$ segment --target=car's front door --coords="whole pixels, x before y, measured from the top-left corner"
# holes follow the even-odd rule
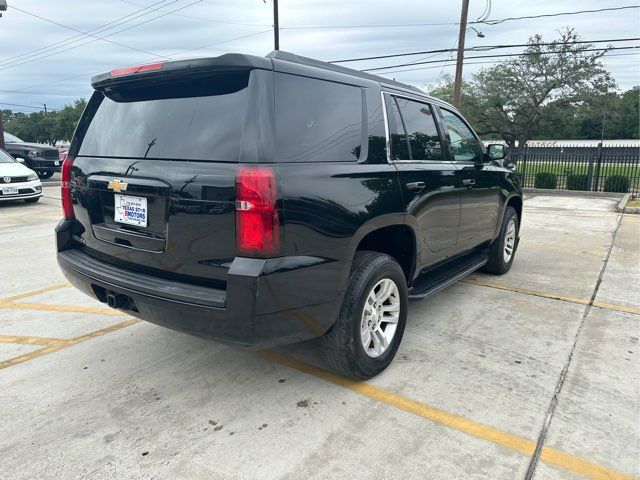
[[[444,108],[440,106],[439,110],[448,141],[447,152],[457,168],[460,181],[461,203],[460,226],[458,232],[458,250],[465,250],[476,246],[493,239],[495,234],[500,210],[500,191],[501,177],[504,173],[503,169],[485,162],[484,146],[468,125],[458,114]]]
[[[417,270],[433,264],[455,253],[460,212],[460,192],[456,167],[446,159],[442,146],[440,133],[434,119],[433,108],[427,103],[397,95],[384,94],[387,113],[390,149],[390,159],[397,168],[408,222],[412,225],[416,233],[417,249]]]

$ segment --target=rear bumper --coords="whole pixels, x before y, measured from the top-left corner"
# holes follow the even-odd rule
[[[120,268],[94,258],[80,249],[71,247],[70,222],[62,221],[56,229],[58,246],[58,263],[66,277],[74,286],[88,295],[106,303],[108,299],[126,313],[171,329],[246,348],[262,348],[305,340],[319,336],[326,332],[336,319],[342,296],[333,281],[334,299],[323,301],[321,281],[328,277],[327,272],[334,268],[329,261],[314,257],[285,257],[266,259],[234,258],[228,271],[226,289],[218,289],[173,281]],[[321,294],[312,295],[314,290]]]

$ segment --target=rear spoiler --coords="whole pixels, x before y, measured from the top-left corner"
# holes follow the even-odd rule
[[[94,76],[91,80],[92,87],[97,90],[101,90],[107,87],[144,79],[161,78],[190,74],[204,73],[216,70],[232,70],[255,69],[273,70],[273,65],[271,59],[251,55],[235,54],[225,54],[217,57],[180,60],[125,67]]]

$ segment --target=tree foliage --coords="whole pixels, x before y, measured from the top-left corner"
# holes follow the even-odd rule
[[[28,142],[45,143],[53,145],[60,141],[70,141],[77,123],[86,105],[84,98],[76,101],[71,105],[65,105],[62,109],[49,112],[45,115],[44,111],[27,114],[20,112],[14,112],[10,110],[3,110],[2,113],[4,124],[4,130]]]
[[[539,34],[530,38],[524,55],[481,70],[462,86],[461,109],[477,129],[479,134],[501,138],[510,146],[521,145],[539,136],[542,132],[549,133],[549,126],[554,125],[551,138],[580,138],[586,136],[590,138],[600,138],[600,132],[594,136],[599,124],[601,130],[603,110],[609,111],[609,119],[619,118],[625,125],[624,130],[626,137],[637,135],[638,111],[638,89],[634,89],[621,96],[615,93],[616,83],[600,61],[606,50],[590,51],[595,47],[591,44],[575,44],[581,37],[569,28],[559,33],[561,37],[548,46]],[[448,76],[443,83],[431,89],[430,94],[445,100],[451,100],[453,91],[453,81]],[[566,120],[566,114],[570,111],[576,114],[576,123],[570,125]],[[631,105],[625,105],[624,100],[631,100]]]

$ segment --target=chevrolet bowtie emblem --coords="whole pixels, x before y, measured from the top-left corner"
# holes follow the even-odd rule
[[[112,179],[114,180],[109,181],[107,188],[112,190],[117,193],[121,192],[126,190],[128,185],[126,182],[116,179]]]

